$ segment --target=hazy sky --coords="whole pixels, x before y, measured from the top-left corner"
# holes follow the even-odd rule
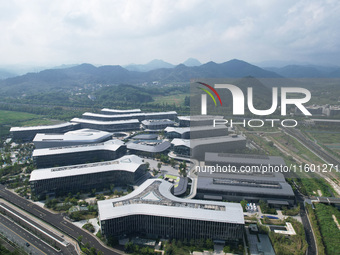
[[[340,54],[340,1],[336,0],[245,0],[241,1],[213,0],[209,1],[191,0],[118,0],[59,0],[55,1],[41,0],[0,0],[0,65],[13,64],[55,65],[76,63],[113,64],[146,63],[153,59],[160,59],[175,64],[181,63],[190,57],[196,58],[203,63],[210,61],[220,63],[235,58],[254,63],[275,60],[322,64],[339,64]]]

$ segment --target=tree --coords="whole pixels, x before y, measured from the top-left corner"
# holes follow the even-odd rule
[[[133,251],[133,243],[130,241],[125,244],[125,248],[126,252],[130,252]]]
[[[78,237],[78,242],[81,243],[83,238],[83,236],[81,235],[79,236]]]
[[[208,249],[212,249],[214,246],[213,240],[211,239],[207,239],[206,241],[206,245]]]
[[[248,201],[247,200],[244,200],[240,201],[240,203],[242,207],[244,212],[246,211],[246,207],[248,203]]]
[[[162,164],[160,161],[157,165],[158,171],[160,171]]]
[[[170,162],[171,167],[174,167],[176,163],[174,159],[172,158],[171,157]]]
[[[231,251],[231,250],[230,246],[224,246],[223,251],[225,253],[230,253]]]

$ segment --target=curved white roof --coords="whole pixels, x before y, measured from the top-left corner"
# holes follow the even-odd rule
[[[57,134],[49,133],[45,134],[39,133],[34,138],[33,142],[51,141],[70,142],[82,142],[87,143],[100,142],[112,136],[112,133],[91,129],[79,129],[81,130],[70,131],[63,134]]]
[[[63,123],[54,125],[46,125],[36,126],[18,127],[11,127],[10,131],[12,132],[15,131],[21,131],[38,130],[42,130],[53,129],[76,125],[76,123],[65,122],[67,123]]]
[[[168,217],[188,219],[207,221],[231,223],[240,224],[244,224],[243,210],[239,203],[229,203],[210,201],[184,199],[173,196],[170,191],[173,185],[166,181],[158,179],[149,179],[133,192],[123,197],[101,201],[98,202],[99,217],[101,221],[130,215],[148,215]]]
[[[80,152],[89,151],[100,150],[104,150],[117,151],[120,147],[124,145],[124,144],[125,143],[120,140],[114,139],[115,140],[111,140],[101,143],[94,143],[78,145],[71,146],[55,147],[50,148],[36,149],[34,150],[32,155],[33,157],[40,156],[45,156],[59,154],[73,153]]]
[[[190,141],[189,139],[185,139],[175,138],[171,141],[171,145],[172,144],[175,146],[183,146],[191,148],[190,147]]]
[[[89,119],[75,118],[74,118],[70,121],[78,123],[85,123],[101,125],[111,125],[126,124],[135,123],[139,123],[139,120],[137,119],[122,120],[114,121],[101,121]]]
[[[143,164],[144,164],[143,160],[139,157],[135,155],[128,155],[120,158],[116,160],[111,161],[99,162],[87,164],[83,164],[68,166],[49,168],[35,170],[31,172],[30,181],[34,181],[72,176],[91,174],[100,172],[115,171],[120,171],[134,172]]]

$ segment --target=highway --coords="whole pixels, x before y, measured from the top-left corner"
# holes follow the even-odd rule
[[[77,240],[79,236],[83,236],[82,243],[89,243],[90,247],[94,247],[97,251],[101,251],[104,255],[113,255],[124,254],[124,252],[117,250],[112,249],[105,246],[95,237],[89,233],[82,229],[74,225],[70,222],[64,219],[63,215],[59,214],[54,214],[25,199],[15,194],[10,191],[6,190],[4,185],[0,184],[0,195],[2,198],[41,219],[63,232],[67,235]],[[73,246],[69,245],[68,252],[63,254],[77,254]]]
[[[52,248],[44,242],[23,228],[19,226],[12,221],[0,214],[0,232],[5,236],[11,241],[22,247],[26,252],[39,255],[52,255],[63,254]],[[28,245],[25,244],[30,244]]]

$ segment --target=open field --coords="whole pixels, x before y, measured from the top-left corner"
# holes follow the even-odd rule
[[[154,104],[166,104],[171,105],[175,104],[176,106],[183,105],[184,105],[184,101],[186,96],[190,97],[190,94],[176,94],[178,95],[160,96],[153,96],[154,102],[151,103]]]
[[[19,122],[27,120],[33,120],[31,119],[41,118],[41,116],[35,114],[20,112],[12,111],[8,111],[0,110],[0,124],[9,124],[15,122]]]
[[[55,124],[59,122],[61,121],[59,121],[51,120],[44,117],[45,116],[30,113],[11,111],[0,110],[0,137],[3,136],[8,136],[10,127],[15,126],[27,126],[44,125]]]

